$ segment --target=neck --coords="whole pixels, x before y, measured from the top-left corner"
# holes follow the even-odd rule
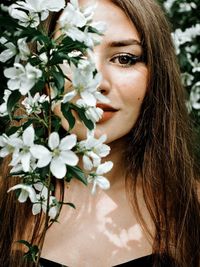
[[[109,144],[111,150],[110,154],[102,161],[111,161],[113,162],[113,166],[112,170],[105,175],[109,180],[112,188],[113,185],[114,186],[118,185],[125,181],[126,169],[126,167],[124,157],[125,148],[127,144],[126,145],[126,140],[123,138],[121,138]]]

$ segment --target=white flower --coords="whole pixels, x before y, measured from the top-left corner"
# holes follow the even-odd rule
[[[171,8],[176,0],[168,0],[163,3],[166,10],[169,12]]]
[[[35,133],[34,129],[32,125],[31,125],[25,129],[22,135],[22,137],[19,137],[18,140],[19,144],[21,141],[20,148],[20,149],[14,153],[13,154],[12,159],[10,163],[11,166],[15,166],[21,163],[23,171],[26,172],[30,171],[31,167],[31,163],[32,155],[30,151],[31,148],[34,144]]]
[[[3,98],[4,102],[0,105],[0,117],[8,115],[7,108],[7,102],[9,97],[11,93],[11,91],[6,89],[4,92],[4,94]]]
[[[47,187],[46,187],[40,183],[38,183],[33,186],[39,191],[40,191],[36,196],[37,200],[35,202],[32,207],[32,211],[33,215],[36,215],[41,212],[41,209],[45,214],[47,211],[47,205],[48,191]],[[50,196],[49,201],[49,208],[50,206],[48,213],[51,219],[56,219],[54,218],[58,215],[59,209],[58,202],[56,198],[54,196]]]
[[[192,81],[194,80],[194,76],[187,72],[183,73],[181,75],[182,82],[184,86],[188,86],[192,85]]]
[[[19,58],[22,60],[27,60],[29,55],[30,55],[30,50],[26,42],[27,38],[20,38],[20,40],[19,38],[17,42],[18,46],[19,54]]]
[[[67,5],[67,6],[62,13],[59,19],[59,23],[61,27],[62,32],[73,39],[71,40],[77,40],[81,42],[85,41],[84,40],[84,34],[80,29],[79,31],[78,27],[82,28],[81,27],[85,26],[85,25],[87,21],[84,15],[80,10],[78,5],[78,1],[76,0],[71,0],[71,4],[70,1]]]
[[[83,99],[79,99],[76,103],[79,107],[84,107],[86,111],[85,114],[88,119],[95,123],[98,121],[99,121],[103,114],[103,110],[95,106],[89,106],[85,103]]]
[[[77,68],[74,66],[72,66],[72,83],[74,90],[70,92],[65,95],[62,102],[65,103],[69,101],[75,96],[79,93],[80,96],[84,101],[86,105],[91,106],[95,106],[97,100],[104,103],[108,103],[109,101],[107,98],[98,91],[97,90],[99,85],[102,78],[101,73],[97,73],[94,77],[93,74],[93,64],[91,64],[91,69],[88,69],[88,67],[83,69]]]
[[[46,65],[48,62],[48,58],[47,53],[43,52],[43,53],[39,55],[40,60],[42,61],[43,65]]]
[[[94,136],[94,130],[92,133],[88,132],[87,137],[87,139],[80,142],[79,141],[78,147],[78,151],[81,151],[79,152],[84,153],[83,158],[83,163],[84,167],[86,170],[90,170],[94,167],[97,167],[99,164],[100,166],[101,158],[106,156],[108,155],[110,151],[110,147],[108,145],[104,144],[103,144],[106,140],[106,135],[102,135],[99,139],[96,139]]]
[[[20,58],[22,60],[27,60],[29,55],[30,55],[30,51],[26,42],[26,39],[28,38],[19,38],[17,42],[17,47],[12,43],[11,42],[7,42],[6,38],[4,44],[7,49],[4,50],[0,55],[0,60],[1,62],[5,62],[15,56],[15,62],[19,62]]]
[[[7,5],[1,4],[0,3],[0,8],[2,11],[6,11],[7,13],[8,9]]]
[[[175,45],[177,54],[181,53],[180,52],[180,47],[181,45],[187,43],[185,42],[190,42],[195,38],[200,35],[200,24],[196,24],[196,25],[186,29],[187,30],[183,31],[181,29],[177,28],[173,34],[172,32],[172,37],[174,40]]]
[[[86,45],[86,46],[91,48],[99,44],[100,44],[102,37],[101,38],[100,33],[104,32],[106,27],[105,28],[105,24],[102,22],[98,22],[100,23],[92,23],[85,28],[84,33],[84,40],[82,40]],[[99,34],[92,32],[89,31],[89,26],[90,26],[94,27],[98,32],[99,30]]]
[[[13,57],[17,54],[17,49],[15,45],[13,43],[9,42],[4,44],[7,49],[6,49],[2,52],[0,54],[0,61],[4,63],[5,62],[12,58]]]
[[[35,113],[37,114],[41,113],[41,109],[42,105],[40,105],[46,101],[49,101],[49,97],[45,95],[44,94],[40,96],[39,92],[37,92],[34,96],[33,98],[29,93],[27,97],[22,101],[22,105],[24,105],[26,109],[27,114]]]
[[[195,58],[193,62],[191,62],[192,67],[193,67],[192,71],[193,73],[198,72],[200,72],[200,60],[199,62],[197,58]]]
[[[93,173],[89,174],[88,179],[87,177],[88,183],[93,183],[92,192],[92,194],[95,194],[97,185],[102,189],[106,190],[110,188],[110,183],[108,179],[105,177],[101,175],[104,174],[108,172],[112,169],[113,165],[114,164],[110,161],[104,163],[100,165],[99,165],[95,173]]]
[[[4,70],[4,73],[5,77],[10,78],[7,84],[9,89],[12,90],[19,90],[22,95],[24,95],[28,93],[36,83],[38,80],[42,75],[42,71],[33,66],[29,63],[24,67],[23,65],[18,63],[14,63],[14,67],[9,68]]]
[[[18,152],[22,145],[22,141],[18,138],[18,134],[16,132],[15,134],[8,136],[5,134],[4,133],[1,137],[0,135],[0,147],[2,147],[2,149],[0,151],[0,157],[5,157],[10,154],[13,153],[18,153]]]
[[[63,0],[56,0],[58,1],[50,0],[46,1],[42,0],[25,0],[24,2],[22,1],[17,1],[16,4],[12,4],[9,8],[9,12],[12,17],[19,20],[19,24],[25,27],[29,26],[32,27],[36,27],[40,24],[40,18],[42,22],[44,20],[49,16],[49,11],[53,11],[57,12],[62,9],[65,5],[65,1]]]
[[[13,5],[9,6],[9,12],[10,16],[14,18],[15,19],[19,20],[19,25],[26,27],[28,27],[29,26],[34,28],[38,26],[40,22],[39,15],[36,13],[31,13],[27,14],[26,12],[19,9],[18,9],[20,6],[16,4],[11,4]]]
[[[190,102],[192,107],[197,110],[200,109],[200,82],[198,82],[194,84],[190,93]]]
[[[37,201],[36,194],[35,190],[34,189],[31,185],[19,184],[16,185],[10,188],[7,192],[8,192],[19,189],[21,190],[20,194],[18,198],[18,201],[22,203],[26,202],[28,197],[29,197],[32,203],[36,202]]]
[[[75,153],[71,150],[76,144],[77,137],[73,134],[67,136],[60,140],[59,136],[57,132],[54,132],[49,135],[48,145],[51,150],[50,152],[46,147],[45,147],[41,145],[35,145],[35,146],[31,148],[31,152],[36,159],[37,157],[38,161],[37,165],[40,169],[41,168],[48,165],[50,162],[50,169],[53,175],[57,178],[62,178],[66,175],[67,169],[67,168],[66,164],[72,166],[76,166],[78,162],[78,158]]]
[[[197,5],[193,2],[189,3],[180,3],[179,12],[188,12],[192,10],[192,8],[195,9],[197,8]]]

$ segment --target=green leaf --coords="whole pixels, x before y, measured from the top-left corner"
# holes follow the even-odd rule
[[[78,167],[67,166],[68,172],[70,172],[71,175],[79,180],[84,184],[87,185],[87,180],[83,171]]]
[[[52,126],[55,132],[59,132],[59,130],[61,126],[61,120],[58,116],[54,115],[52,118]]]
[[[44,90],[45,85],[45,81],[44,77],[43,77],[38,80],[38,81],[30,91],[31,95],[33,96],[38,92],[43,92]]]
[[[27,241],[25,240],[18,240],[17,243],[23,244],[28,248],[30,249],[32,245]]]
[[[29,261],[31,261],[36,262],[38,253],[39,252],[39,248],[35,245],[33,246],[31,246],[29,250],[24,254],[24,258],[28,260]]]
[[[72,113],[72,109],[70,104],[68,103],[62,103],[61,106],[61,110],[64,116],[67,120],[69,124],[70,129],[68,130],[70,130],[74,127],[75,123],[75,119]]]
[[[73,203],[69,202],[64,202],[60,204],[71,206],[69,207],[71,207],[75,209],[76,209],[76,207]]]
[[[21,95],[19,91],[16,90],[12,92],[9,97],[7,103],[7,109],[10,119],[12,119],[12,114],[11,114],[15,106],[21,97]]]
[[[22,126],[12,126],[11,128],[5,129],[7,131],[5,131],[7,135],[11,135],[18,131],[21,127]]]
[[[79,116],[79,117],[83,122],[88,129],[90,130],[94,129],[94,123],[86,117],[85,113],[85,109],[84,108],[80,108],[76,107],[76,110]]]
[[[59,71],[56,71],[55,67],[53,71],[52,70],[52,75],[54,79],[54,82],[56,87],[59,91],[60,92],[62,93],[64,91],[64,87],[65,81],[63,73]]]

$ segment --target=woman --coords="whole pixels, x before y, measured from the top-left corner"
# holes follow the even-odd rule
[[[107,134],[107,142],[111,147],[111,152],[107,159],[114,161],[114,166],[108,176],[112,187],[106,192],[98,191],[94,197],[89,194],[90,187],[86,187],[74,180],[65,189],[64,201],[75,203],[77,209],[73,210],[64,206],[59,217],[59,223],[54,223],[47,232],[42,252],[41,266],[61,266],[56,263],[68,266],[92,266],[99,267],[115,266],[124,263],[120,266],[167,266],[196,267],[200,266],[200,208],[197,196],[197,175],[195,171],[190,135],[179,71],[176,61],[168,25],[162,12],[154,0],[98,0],[94,19],[103,21],[108,25],[101,44],[95,48],[95,60],[97,68],[102,74],[103,78],[99,90],[110,99],[110,106],[98,104],[105,111],[102,118],[97,124],[95,135]],[[31,229],[31,223],[35,224],[34,237],[41,233],[42,225],[39,220],[34,221],[28,214],[29,222],[26,218],[26,223],[22,223],[27,215],[25,208],[19,207],[21,212],[19,217],[19,210],[14,206],[12,199],[8,202],[2,190],[2,199],[1,208],[5,208],[4,216],[5,222],[2,226],[2,252],[1,266],[22,266],[17,253],[10,260],[9,251],[15,233],[15,239]],[[78,122],[74,129],[80,140],[84,138],[84,134]],[[58,108],[54,112],[62,118],[63,127],[67,129],[67,124]],[[93,1],[87,0],[79,0],[81,6],[89,5]],[[17,220],[15,229],[11,220]],[[9,231],[9,235],[3,234]],[[9,212],[13,208],[14,212]]]

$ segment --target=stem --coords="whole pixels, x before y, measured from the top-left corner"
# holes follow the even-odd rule
[[[51,177],[51,172],[49,168],[49,171],[47,183],[48,192],[47,197],[47,208],[45,216],[44,230],[43,231],[40,240],[39,251],[36,263],[36,267],[40,266],[39,265],[39,262],[42,250],[43,247],[46,234],[47,231],[49,226],[49,217],[48,213],[49,211],[50,195]],[[50,105],[49,109],[48,120],[48,137],[50,136],[52,128],[51,116],[52,116],[51,104],[52,104],[50,88],[49,83],[46,85],[46,89],[49,96]]]

